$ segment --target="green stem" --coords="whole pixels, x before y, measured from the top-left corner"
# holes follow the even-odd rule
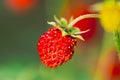
[[[99,16],[99,14],[84,14],[86,15],[82,15],[73,20],[68,26],[69,27],[73,27],[73,25],[74,25],[79,21],[86,18],[98,18]]]
[[[116,31],[114,32],[115,42],[116,46],[118,50],[119,55],[120,53],[120,36],[118,31]]]

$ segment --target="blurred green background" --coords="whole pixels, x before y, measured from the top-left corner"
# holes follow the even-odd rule
[[[37,52],[37,43],[38,39],[43,33],[43,32],[47,31],[50,26],[50,25],[47,24],[47,21],[51,21],[55,19],[53,19],[53,15],[57,15],[59,18],[61,15],[62,10],[67,4],[67,0],[38,0],[37,4],[36,5],[32,11],[27,12],[27,14],[17,14],[9,10],[4,3],[4,0],[0,0],[0,80],[93,80],[97,63],[98,57],[100,53],[101,47],[102,37],[102,36],[98,34],[99,35],[95,38],[95,42],[91,44],[89,43],[87,48],[94,46],[96,46],[86,52],[83,50],[80,52],[78,48],[75,50],[75,53],[72,59],[67,63],[55,69],[52,69],[48,68],[42,64],[41,63],[39,59],[39,56]],[[81,1],[83,0],[76,0],[78,1],[85,2],[89,5],[97,2],[101,0],[87,0]],[[103,30],[100,28],[98,29],[101,33],[99,34],[103,34]],[[79,46],[84,46],[86,49],[86,43],[83,43]],[[101,39],[101,40],[97,40],[100,39]]]

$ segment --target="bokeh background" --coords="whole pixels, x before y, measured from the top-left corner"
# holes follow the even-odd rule
[[[33,2],[18,5],[14,5],[13,2],[8,2],[13,0],[0,0],[0,80],[120,80],[120,77],[118,77],[120,70],[119,72],[117,68],[117,78],[111,79],[111,77],[109,74],[109,72],[110,74],[113,67],[112,67],[108,73],[106,72],[108,75],[104,75],[102,70],[106,71],[105,70],[111,66],[106,67],[106,63],[111,63],[109,60],[115,61],[113,57],[106,56],[102,57],[104,54],[111,53],[111,49],[115,53],[113,50],[114,45],[113,40],[111,34],[107,33],[105,33],[101,26],[98,19],[97,21],[96,30],[93,37],[89,40],[85,42],[80,41],[77,46],[75,50],[75,52],[72,59],[68,62],[61,66],[55,69],[51,69],[45,66],[40,62],[39,57],[37,50],[37,45],[38,39],[43,33],[44,32],[48,30],[51,26],[47,24],[47,21],[53,21],[53,15],[56,15],[59,19],[62,15],[63,16],[69,15],[64,11],[70,10],[70,4],[71,6],[78,5],[87,5],[89,6],[98,2],[102,2],[102,0],[33,0]],[[103,65],[104,69],[97,66],[100,66]],[[27,4],[27,8],[25,7]]]

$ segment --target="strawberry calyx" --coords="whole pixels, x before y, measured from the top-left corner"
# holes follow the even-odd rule
[[[98,17],[98,14],[86,14],[81,16],[80,16],[73,20],[73,18],[72,16],[69,20],[69,23],[65,18],[61,18],[60,20],[55,16],[54,15],[55,22],[48,22],[48,24],[49,24],[56,27],[60,30],[61,30],[62,34],[62,36],[70,35],[72,37],[77,38],[83,41],[85,41],[83,37],[80,35],[89,31],[89,29],[84,31],[82,31],[78,28],[73,26],[76,25],[74,24],[81,20],[87,18],[94,18]]]

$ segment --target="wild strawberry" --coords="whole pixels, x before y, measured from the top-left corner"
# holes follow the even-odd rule
[[[76,44],[77,40],[76,40],[77,38],[83,40],[85,40],[79,35],[86,32],[89,30],[84,31],[80,31],[78,28],[74,27],[72,27],[76,22],[77,21],[87,17],[92,17],[89,15],[83,15],[85,16],[81,16],[77,18],[71,22],[70,23],[69,25],[68,25],[66,20],[63,18],[60,19],[62,20],[58,20],[55,16],[55,19],[58,24],[57,24],[54,22],[50,22],[48,23],[54,26],[51,28],[40,37],[38,41],[38,52],[40,56],[40,59],[42,62],[43,63],[47,66],[51,68],[53,68],[57,67],[70,60],[71,59],[74,52],[74,48]]]
[[[45,65],[50,67],[53,68],[58,66],[65,62],[69,61],[71,58],[73,54],[74,50],[74,46],[76,43],[76,39],[71,37],[72,36],[68,36],[62,37],[62,34],[60,30],[55,27],[54,27],[50,29],[40,37],[38,44],[38,51],[40,55],[40,59]]]

